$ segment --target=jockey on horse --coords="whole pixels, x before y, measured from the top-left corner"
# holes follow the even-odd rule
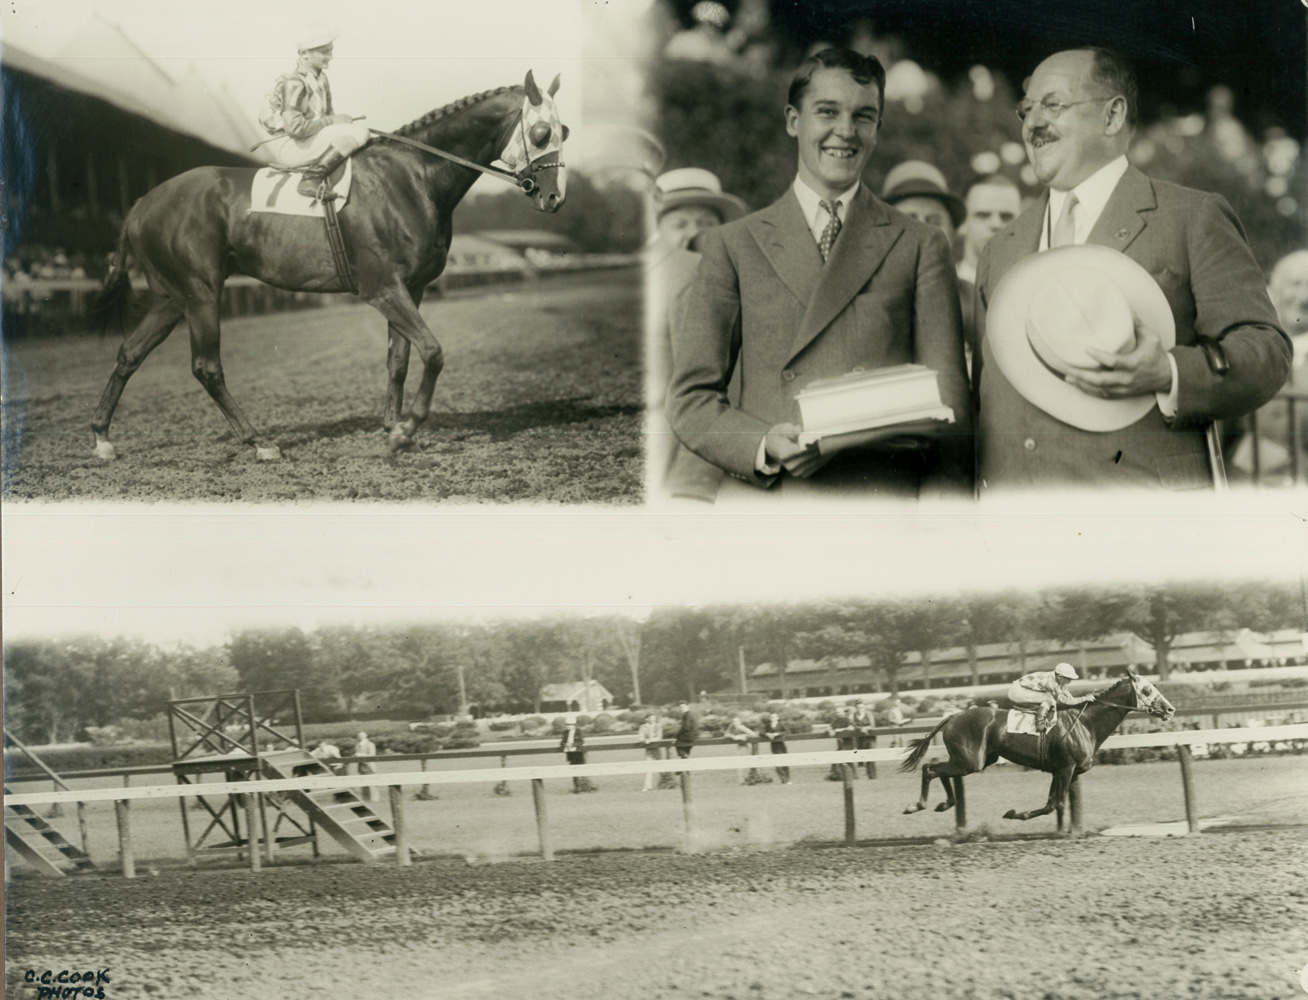
[[[298,57],[296,69],[277,78],[260,114],[259,123],[274,137],[266,142],[267,149],[278,166],[302,170],[304,176],[298,187],[299,194],[314,198],[330,173],[370,140],[369,130],[348,115],[334,114],[330,84],[325,71],[332,58],[336,35],[323,26],[312,26],[297,37]]]
[[[1079,677],[1071,664],[1064,662],[1059,664],[1051,671],[1041,671],[1028,674],[1013,682],[1006,695],[1015,709],[1036,713],[1036,728],[1041,735],[1048,732],[1055,724],[1058,705],[1073,706],[1094,701],[1094,695],[1074,696],[1067,689],[1068,684]]]

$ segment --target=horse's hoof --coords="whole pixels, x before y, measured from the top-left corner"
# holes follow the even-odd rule
[[[1016,810],[1010,809],[1003,816],[1003,818],[1008,819],[1015,819],[1019,818]]]
[[[944,812],[954,808],[954,803],[948,802],[942,802],[936,806],[935,811],[940,812]]]
[[[110,441],[98,441],[95,446],[95,454],[97,458],[107,461],[111,461],[117,458],[115,446]]]
[[[904,810],[904,814],[907,815],[914,814],[922,810],[924,806],[920,804],[915,804],[908,807]]]
[[[274,461],[279,461],[282,457],[279,449],[275,446],[261,447],[256,445],[256,460],[269,462]]]

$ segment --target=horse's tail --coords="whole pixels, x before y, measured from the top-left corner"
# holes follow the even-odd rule
[[[923,737],[909,742],[911,751],[898,770],[902,772],[913,772],[927,752],[933,739],[953,716],[945,716],[930,733]]]
[[[120,233],[116,252],[103,288],[89,308],[89,327],[103,338],[111,325],[121,334],[124,330],[126,316],[132,293],[131,280],[127,268],[127,227],[125,223]]]

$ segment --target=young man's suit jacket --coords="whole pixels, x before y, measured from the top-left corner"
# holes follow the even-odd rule
[[[1148,178],[1132,166],[1119,182],[1086,241],[1120,250],[1150,272],[1165,294],[1175,318],[1179,388],[1176,418],[1168,421],[1157,407],[1121,432],[1095,433],[1068,426],[1025,400],[997,367],[985,328],[986,309],[1001,279],[1019,260],[1037,252],[1048,196],[1040,199],[986,245],[978,265],[976,330],[983,339],[973,379],[979,394],[978,473],[981,489],[1030,486],[1091,485],[1185,489],[1212,485],[1204,432],[1211,420],[1235,418],[1256,409],[1275,394],[1288,377],[1291,351],[1237,217],[1223,197]],[[1197,342],[1200,337],[1219,341],[1231,369],[1223,376],[1214,373]]]
[[[795,394],[815,379],[913,362],[936,369],[943,401],[953,408],[957,421],[941,441],[935,461],[925,474],[936,491],[969,492],[972,484],[971,404],[963,357],[960,307],[948,244],[940,231],[901,215],[860,186],[853,199],[829,260],[824,264],[793,189],[768,208],[700,236],[702,258],[682,314],[673,329],[673,370],[667,410],[674,432],[686,447],[734,476],[759,486],[771,485],[754,470],[760,442],[773,424],[800,421]],[[883,451],[865,450],[838,456],[836,464],[857,470],[855,481],[876,491],[881,468],[890,479],[903,477]],[[732,405],[726,389],[739,367],[739,403]],[[832,466],[813,477],[819,485]]]

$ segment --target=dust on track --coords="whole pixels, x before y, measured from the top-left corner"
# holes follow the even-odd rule
[[[1160,840],[1103,838],[885,848],[794,849],[697,855],[616,853],[480,865],[447,860],[425,861],[407,869],[349,864],[273,869],[258,875],[234,871],[179,872],[141,878],[16,879],[8,893],[10,996],[36,996],[16,979],[25,968],[112,967],[115,996],[293,997],[315,988],[340,996],[596,998],[916,998],[1035,997],[1049,1000],[1182,997],[1286,998],[1302,996],[1296,972],[1308,959],[1308,895],[1302,831],[1280,830]]]
[[[455,295],[423,304],[422,314],[444,347],[446,364],[415,449],[398,456],[389,455],[381,425],[386,376],[386,322],[369,306],[351,305],[224,321],[223,356],[228,385],[257,427],[284,452],[282,463],[260,464],[232,435],[217,409],[191,375],[186,331],[180,328],[150,356],[128,385],[111,430],[121,458],[108,464],[93,457],[89,419],[114,363],[118,342],[78,333],[7,343],[4,500],[301,501],[305,500],[590,503],[638,503],[642,497],[643,456],[639,272],[624,269]],[[412,364],[405,399],[412,397],[419,374]]]

